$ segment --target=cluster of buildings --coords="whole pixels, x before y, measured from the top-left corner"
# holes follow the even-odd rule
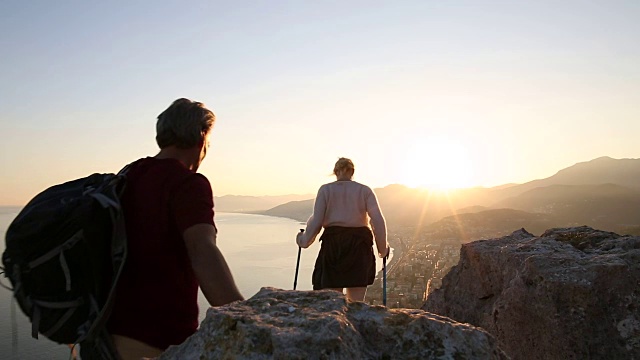
[[[513,220],[511,212],[504,214],[497,212],[481,217],[449,217],[420,229],[407,226],[398,227],[388,232],[388,239],[394,250],[394,256],[388,265],[387,276],[387,307],[420,308],[429,294],[442,285],[442,280],[452,267],[458,263],[461,244],[467,242],[480,239],[489,239],[507,235],[515,230],[511,223],[523,223],[521,219]],[[382,272],[377,277],[373,285],[368,288],[365,301],[375,305],[382,304]]]
[[[404,233],[398,233],[390,234],[389,241],[393,244],[400,244],[399,248],[394,246],[394,257],[388,266],[387,271],[386,293],[387,297],[387,306],[393,308],[399,307],[404,308],[417,308],[421,307],[429,293],[440,287],[443,278],[458,261],[459,257],[460,241],[451,239],[430,239],[429,243],[422,241],[410,233],[410,229],[405,229]],[[373,305],[378,305],[382,304],[383,281],[381,272],[372,286],[368,287],[366,301]]]

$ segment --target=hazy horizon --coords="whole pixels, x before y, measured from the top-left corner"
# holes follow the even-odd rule
[[[507,186],[515,186],[524,184],[532,181],[544,179],[545,178],[540,178],[536,179],[530,179],[522,183],[506,183],[493,186],[484,186],[480,185],[455,188],[445,188],[422,186],[411,186],[406,184],[394,183],[376,187],[378,189],[385,188],[391,186],[403,186],[415,190],[419,190],[441,192],[445,193],[450,192],[454,192],[459,190],[476,189],[482,189],[501,188]],[[214,193],[214,198],[227,197],[245,197],[268,198],[289,198],[310,199],[315,197],[315,191],[303,194],[270,194],[266,195],[246,194],[229,194],[219,195]],[[594,160],[606,158],[614,160],[640,160],[640,159],[630,158],[615,159],[608,156],[602,156],[597,158],[579,162],[570,166],[584,163],[588,163]],[[21,207],[27,204],[25,203],[21,204],[0,204],[0,207]],[[327,176],[327,182],[336,181],[332,176]],[[558,171],[565,170],[563,169],[558,169],[553,175],[557,174]],[[355,182],[359,180],[354,177]],[[38,193],[34,193],[32,197],[36,195]],[[56,184],[51,184],[48,187]],[[289,201],[296,201],[294,200],[286,200]]]
[[[155,117],[177,98],[186,97],[206,103],[217,115],[211,149],[200,170],[210,179],[215,195],[277,196],[283,194],[315,194],[321,184],[332,181],[331,170],[338,157],[345,156],[355,160],[356,180],[377,189],[392,184],[432,188],[491,187],[546,178],[567,167],[600,157],[640,158],[636,134],[640,133],[640,73],[636,70],[640,59],[640,3],[633,1],[525,1],[514,3],[466,0],[450,2],[412,0],[389,2],[245,2],[241,3],[150,1],[118,4],[75,1],[45,2],[5,2],[0,4],[0,40],[5,54],[0,72],[0,205],[23,204],[48,186],[99,172],[114,172],[137,158],[156,155]]]

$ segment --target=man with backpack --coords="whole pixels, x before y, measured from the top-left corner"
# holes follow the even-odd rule
[[[212,307],[243,299],[237,288],[224,258],[216,245],[217,230],[214,221],[213,198],[211,186],[206,177],[196,172],[207,153],[210,135],[216,116],[201,103],[182,98],[175,101],[158,116],[156,141],[161,150],[156,156],[144,158],[132,163],[127,172],[126,188],[121,198],[127,235],[127,258],[116,288],[114,305],[107,326],[119,355],[124,359],[157,356],[170,345],[179,344],[196,331],[198,324],[197,294],[199,286]]]

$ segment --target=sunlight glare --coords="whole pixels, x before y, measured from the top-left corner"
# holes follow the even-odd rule
[[[436,190],[447,190],[472,186],[472,170],[467,148],[450,137],[425,137],[414,139],[407,147],[404,162],[402,179],[404,184],[410,187],[426,188]]]

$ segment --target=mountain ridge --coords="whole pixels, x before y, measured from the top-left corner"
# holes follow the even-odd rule
[[[289,194],[287,195],[275,195],[257,196],[235,195],[214,196],[214,202],[216,211],[225,212],[252,212],[269,209],[284,203],[306,199],[312,199],[315,195],[307,194]]]
[[[540,227],[579,225],[587,224],[607,230],[623,232],[627,229],[640,226],[640,219],[636,220],[634,214],[640,213],[640,185],[636,179],[640,179],[640,159],[615,159],[605,156],[588,161],[577,163],[560,171],[547,178],[534,180],[521,184],[507,184],[489,188],[471,188],[445,192],[441,192],[425,189],[415,189],[399,184],[394,184],[374,189],[388,224],[392,226],[410,226],[425,229],[431,224],[448,216],[467,213],[481,213],[502,208],[509,208],[535,214],[540,212],[550,218],[540,222]],[[287,217],[303,222],[312,214],[313,198],[283,204],[257,213],[274,216]],[[545,207],[550,211],[542,211]]]

